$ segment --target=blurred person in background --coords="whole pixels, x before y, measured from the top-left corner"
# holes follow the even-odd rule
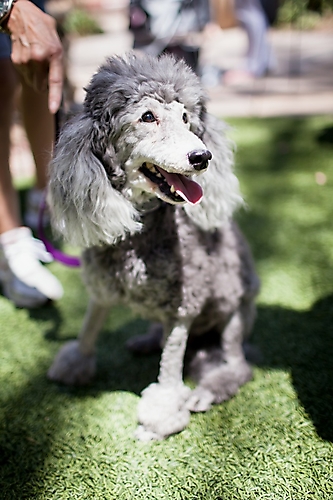
[[[225,85],[234,85],[250,83],[256,79],[266,75],[274,66],[271,48],[268,38],[268,31],[270,24],[274,23],[278,8],[278,0],[234,0],[234,14],[238,23],[246,32],[248,43],[248,47],[242,67],[225,72],[223,81]]]
[[[195,35],[203,30],[206,24],[210,22],[210,7],[209,0],[130,0],[130,23],[129,27],[134,36],[134,41],[133,48],[155,56],[165,53],[170,53],[174,55],[178,58],[182,58],[195,72],[199,73],[199,45]]]

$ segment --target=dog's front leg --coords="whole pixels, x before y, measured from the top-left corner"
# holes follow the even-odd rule
[[[138,406],[138,415],[139,425],[136,432],[136,437],[142,440],[162,439],[170,435],[178,432],[185,428],[189,421],[190,413],[187,408],[186,404],[191,392],[190,388],[185,386],[183,382],[183,362],[188,334],[188,324],[180,323],[175,326],[166,340],[162,355],[160,366],[160,372],[158,378],[158,383],[150,384],[142,393],[142,397]]]
[[[84,321],[79,335],[78,340],[67,342],[58,353],[51,366],[48,372],[48,378],[54,381],[63,383],[69,385],[84,385],[90,382],[94,375],[96,367],[95,350],[95,346],[98,335],[108,313],[109,309],[96,303],[92,300],[90,300]]]

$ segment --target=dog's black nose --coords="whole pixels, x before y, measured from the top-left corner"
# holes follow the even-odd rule
[[[212,159],[212,155],[210,151],[208,150],[194,150],[188,154],[188,158],[190,163],[194,168],[194,169],[199,171],[202,170],[206,169],[208,166],[208,161]]]

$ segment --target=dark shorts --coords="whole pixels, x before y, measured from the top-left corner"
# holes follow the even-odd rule
[[[0,33],[0,59],[4,59],[5,58],[9,59],[11,54],[11,43],[10,38],[7,34]],[[44,5],[44,0],[32,0],[35,5],[36,5],[44,11],[45,10]]]

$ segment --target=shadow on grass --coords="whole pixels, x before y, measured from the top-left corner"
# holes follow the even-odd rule
[[[134,356],[126,347],[126,342],[131,336],[143,334],[147,331],[148,322],[138,319],[129,322],[120,328],[115,330],[104,328],[101,332],[97,344],[97,371],[94,379],[89,386],[81,388],[67,387],[63,385],[57,386],[61,392],[69,393],[73,396],[78,397],[95,396],[101,392],[124,391],[140,395],[143,389],[151,383],[156,381],[158,373],[160,356],[159,354],[154,354],[146,356]],[[115,310],[113,314],[117,314]]]
[[[89,386],[81,388],[69,387],[62,385],[56,385],[61,393],[68,393],[74,396],[82,397],[95,395],[100,392],[111,391],[127,391],[139,395],[146,386],[157,379],[160,357],[158,353],[143,357],[133,355],[126,347],[126,341],[131,337],[146,333],[149,324],[146,320],[137,319],[124,321],[124,316],[132,317],[130,311],[125,308],[116,308],[110,313],[109,318],[100,333],[97,344],[97,372],[93,382]],[[77,332],[59,335],[59,331],[66,327],[63,323],[65,320],[56,306],[50,304],[45,307],[29,311],[30,317],[42,323],[49,325],[44,330],[44,339],[60,347],[66,342],[77,338]],[[84,317],[83,309],[74,310],[72,314]],[[122,325],[115,328],[114,323]]]
[[[326,144],[333,145],[333,125],[329,125],[331,126],[324,127],[320,132],[317,137],[318,142],[322,144]]]
[[[157,377],[159,356],[150,356],[144,359],[132,356],[126,349],[125,342],[129,335],[144,332],[146,325],[144,321],[136,320],[115,331],[102,330],[98,345],[98,365],[96,377],[90,385],[84,388],[72,388],[51,383],[47,379],[46,374],[48,367],[46,362],[16,391],[10,390],[9,395],[1,396],[0,437],[0,469],[1,499],[9,500],[41,498],[48,475],[57,472],[48,470],[48,463],[54,454],[61,456],[72,450],[56,449],[55,445],[59,440],[59,433],[63,433],[70,424],[71,409],[77,399],[94,399],[100,392],[125,391],[139,395],[144,388]],[[51,322],[56,326],[59,316],[53,306],[34,311],[34,318],[43,321]],[[56,329],[52,328],[52,343],[57,338]]]
[[[13,396],[2,402],[1,436],[0,443],[1,484],[6,500],[35,498],[36,494],[43,491],[43,485],[48,473],[46,464],[49,456],[53,453],[58,434],[66,428],[72,405],[77,398],[93,398],[101,392],[126,391],[139,395],[141,390],[156,379],[159,361],[159,355],[136,357],[126,350],[125,343],[130,336],[146,331],[147,323],[140,320],[134,320],[113,331],[106,328],[102,331],[98,346],[98,366],[96,378],[90,386],[79,389],[69,388],[50,383],[46,379],[47,366],[40,366],[38,372]],[[263,357],[262,367],[269,369],[279,368],[290,371],[293,384],[301,404],[313,422],[319,436],[326,440],[333,441],[333,346],[332,335],[333,313],[333,295],[318,301],[308,312],[301,312],[281,307],[259,306],[258,317],[252,341],[261,350]],[[44,317],[51,319],[54,313],[54,307],[44,310]]]
[[[308,311],[299,311],[276,306],[260,306],[252,341],[259,349],[263,359],[261,366],[268,369],[279,368],[290,371],[294,387],[301,404],[312,421],[319,436],[326,440],[333,441],[333,327],[333,294],[320,300]],[[133,320],[113,332],[106,328],[102,331],[98,344],[98,360],[96,377],[89,387],[77,389],[58,386],[59,392],[70,394],[75,397],[89,397],[105,391],[126,391],[139,395],[145,387],[156,380],[159,366],[160,354],[137,357],[127,350],[125,344],[127,339],[135,335],[144,333],[147,329],[148,323],[142,320]]]
[[[54,303],[50,301],[42,307],[28,310],[30,318],[44,325],[47,323],[50,325],[47,327],[43,327],[42,326],[45,338],[50,340],[52,339],[56,339],[60,328],[63,322],[63,317],[60,310]]]
[[[279,368],[290,370],[292,382],[300,402],[311,419],[319,436],[326,440],[333,441],[333,347],[333,294],[316,302],[310,311],[301,312],[280,307],[259,307],[257,322],[253,338],[254,343],[258,346],[263,356],[263,366],[267,368]]]
[[[0,470],[1,498],[5,500],[28,499],[37,498],[37,494],[43,492],[44,470],[45,460],[51,452],[53,441],[64,424],[62,416],[62,405],[55,405],[49,395],[56,392],[47,382],[43,371],[38,375],[31,377],[28,383],[21,388],[15,396],[1,402],[1,407]]]

